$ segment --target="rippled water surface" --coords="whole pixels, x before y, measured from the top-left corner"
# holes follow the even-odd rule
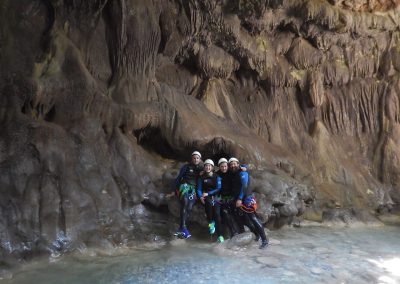
[[[33,262],[14,272],[12,279],[2,280],[0,283],[155,283],[319,283],[400,283],[400,227],[386,227],[339,229],[316,227],[305,227],[303,228],[289,228],[269,233],[272,243],[266,250],[259,250],[255,243],[248,248],[226,248],[228,241],[223,245],[215,245],[203,240],[192,239],[185,241],[175,241],[170,245],[158,250],[130,250],[111,256],[69,256],[50,261]]]

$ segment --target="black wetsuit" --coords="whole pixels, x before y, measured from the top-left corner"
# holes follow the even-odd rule
[[[197,189],[197,193],[199,198],[201,197],[203,193],[208,193],[208,195],[205,199],[205,209],[207,220],[209,224],[214,221],[216,231],[218,237],[222,235],[221,225],[221,221],[220,204],[217,199],[217,195],[218,195],[221,189],[221,179],[216,173],[210,176],[205,173],[198,179]]]
[[[239,230],[244,233],[244,229],[243,225],[246,225],[256,236],[257,240],[260,236],[263,243],[268,241],[264,232],[263,226],[256,216],[254,212],[247,212],[241,208],[236,208],[236,219],[239,225]],[[242,200],[243,204],[248,200],[253,200],[252,192],[250,186],[250,180],[249,176],[247,172],[238,171],[232,174],[232,189],[235,200]]]
[[[231,237],[232,237],[238,233],[238,229],[236,227],[233,219],[235,212],[235,208],[232,189],[232,176],[231,172],[222,173],[221,170],[217,172],[221,179],[221,193],[220,191],[221,199],[221,211],[222,219],[228,227]]]
[[[181,168],[178,176],[175,181],[175,186],[178,195],[180,199],[180,229],[186,228],[186,221],[195,203],[196,199],[196,187],[199,174],[203,169],[203,167],[199,165],[195,165],[191,163],[185,165]]]

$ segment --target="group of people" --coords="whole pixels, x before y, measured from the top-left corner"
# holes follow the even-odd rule
[[[200,200],[204,205],[210,234],[216,234],[218,243],[224,241],[222,230],[222,219],[228,228],[231,236],[245,232],[245,225],[256,235],[255,241],[261,240],[260,249],[268,247],[268,241],[262,225],[255,214],[257,206],[256,201],[250,188],[250,179],[246,167],[241,167],[238,159],[233,157],[228,160],[224,158],[219,159],[218,164],[218,170],[214,172],[214,162],[210,159],[206,159],[201,166],[201,153],[195,150],[191,155],[191,161],[182,167],[175,181],[175,194],[179,197],[180,203],[180,226],[175,235],[180,238],[187,238],[191,237],[186,224],[188,216],[191,211],[196,200]]]

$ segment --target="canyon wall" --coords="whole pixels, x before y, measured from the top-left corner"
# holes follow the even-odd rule
[[[134,240],[140,241],[146,233],[143,221],[156,219],[152,214],[169,211],[176,216],[177,202],[164,198],[178,169],[194,150],[199,150],[205,158],[238,157],[242,163],[248,164],[254,190],[257,196],[260,217],[268,226],[278,227],[300,216],[319,221],[340,218],[345,222],[352,218],[370,220],[368,216],[394,210],[400,201],[400,72],[399,1],[248,0],[2,0],[0,4],[0,250],[2,255],[42,252],[61,252],[104,243],[119,245]],[[200,206],[193,216],[194,220],[203,218]]]

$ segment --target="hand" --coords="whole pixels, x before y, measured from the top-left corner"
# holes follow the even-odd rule
[[[236,201],[236,207],[241,207],[242,205],[242,199],[241,201],[240,199]]]
[[[247,168],[245,167],[240,167],[241,171],[246,172],[247,170]]]
[[[203,193],[202,197],[204,198],[208,196],[208,193]]]
[[[205,204],[205,197],[201,196],[203,197],[200,197],[200,201],[204,204]]]
[[[167,198],[173,197],[175,194],[175,192],[172,192],[167,194],[164,196]]]

